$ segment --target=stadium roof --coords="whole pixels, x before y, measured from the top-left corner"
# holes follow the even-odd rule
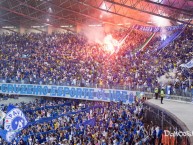
[[[22,26],[29,27],[39,25],[51,25],[55,27],[75,26],[79,24],[82,25],[91,25],[102,24],[107,23],[111,25],[124,25],[132,23],[139,23],[145,25],[157,25],[152,21],[152,17],[157,18],[162,18],[169,21],[172,24],[182,23],[187,24],[192,20],[193,16],[193,0],[1,0],[0,5],[0,27],[7,26],[14,26],[18,27],[22,25]]]

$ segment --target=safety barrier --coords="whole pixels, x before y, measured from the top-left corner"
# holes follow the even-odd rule
[[[168,111],[160,107],[149,102],[145,102],[145,111],[144,120],[147,124],[151,124],[150,120],[151,121],[156,125],[161,126],[162,130],[168,130],[173,133],[173,132],[180,131],[184,132],[188,131],[188,129],[184,123],[174,115]],[[180,136],[176,135],[176,136],[165,134],[165,131],[162,135],[162,143],[165,145],[192,145],[193,143],[193,137],[187,136]]]

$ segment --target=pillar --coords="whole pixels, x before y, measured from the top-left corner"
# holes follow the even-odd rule
[[[83,26],[81,24],[77,24],[76,27],[76,32],[79,33],[82,31]]]
[[[104,31],[106,34],[111,33],[112,30],[114,29],[112,25],[105,23],[103,25]]]
[[[47,32],[48,34],[52,34],[53,30],[53,27],[49,25],[47,27]]]
[[[19,33],[22,34],[26,33],[26,28],[24,26],[20,25],[19,29]]]

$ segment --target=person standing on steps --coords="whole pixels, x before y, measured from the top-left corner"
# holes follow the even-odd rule
[[[161,102],[162,105],[163,103],[163,99],[165,96],[164,89],[162,88],[160,92]]]
[[[155,87],[154,91],[155,95],[155,99],[158,99],[158,94],[159,90],[158,87]]]

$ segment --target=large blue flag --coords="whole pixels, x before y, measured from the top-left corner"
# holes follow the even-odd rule
[[[0,132],[0,136],[5,140],[8,142],[11,142],[14,137],[15,137],[17,133],[23,129],[27,124],[28,123],[24,114],[20,109],[15,107],[16,106],[10,105],[9,105],[7,109],[7,113],[4,119],[4,130],[1,129]]]
[[[7,109],[7,113],[5,119],[4,125],[4,129],[8,131],[18,131],[24,128],[27,124],[28,123],[24,114],[20,109],[15,107],[16,106],[10,105],[9,105]]]

